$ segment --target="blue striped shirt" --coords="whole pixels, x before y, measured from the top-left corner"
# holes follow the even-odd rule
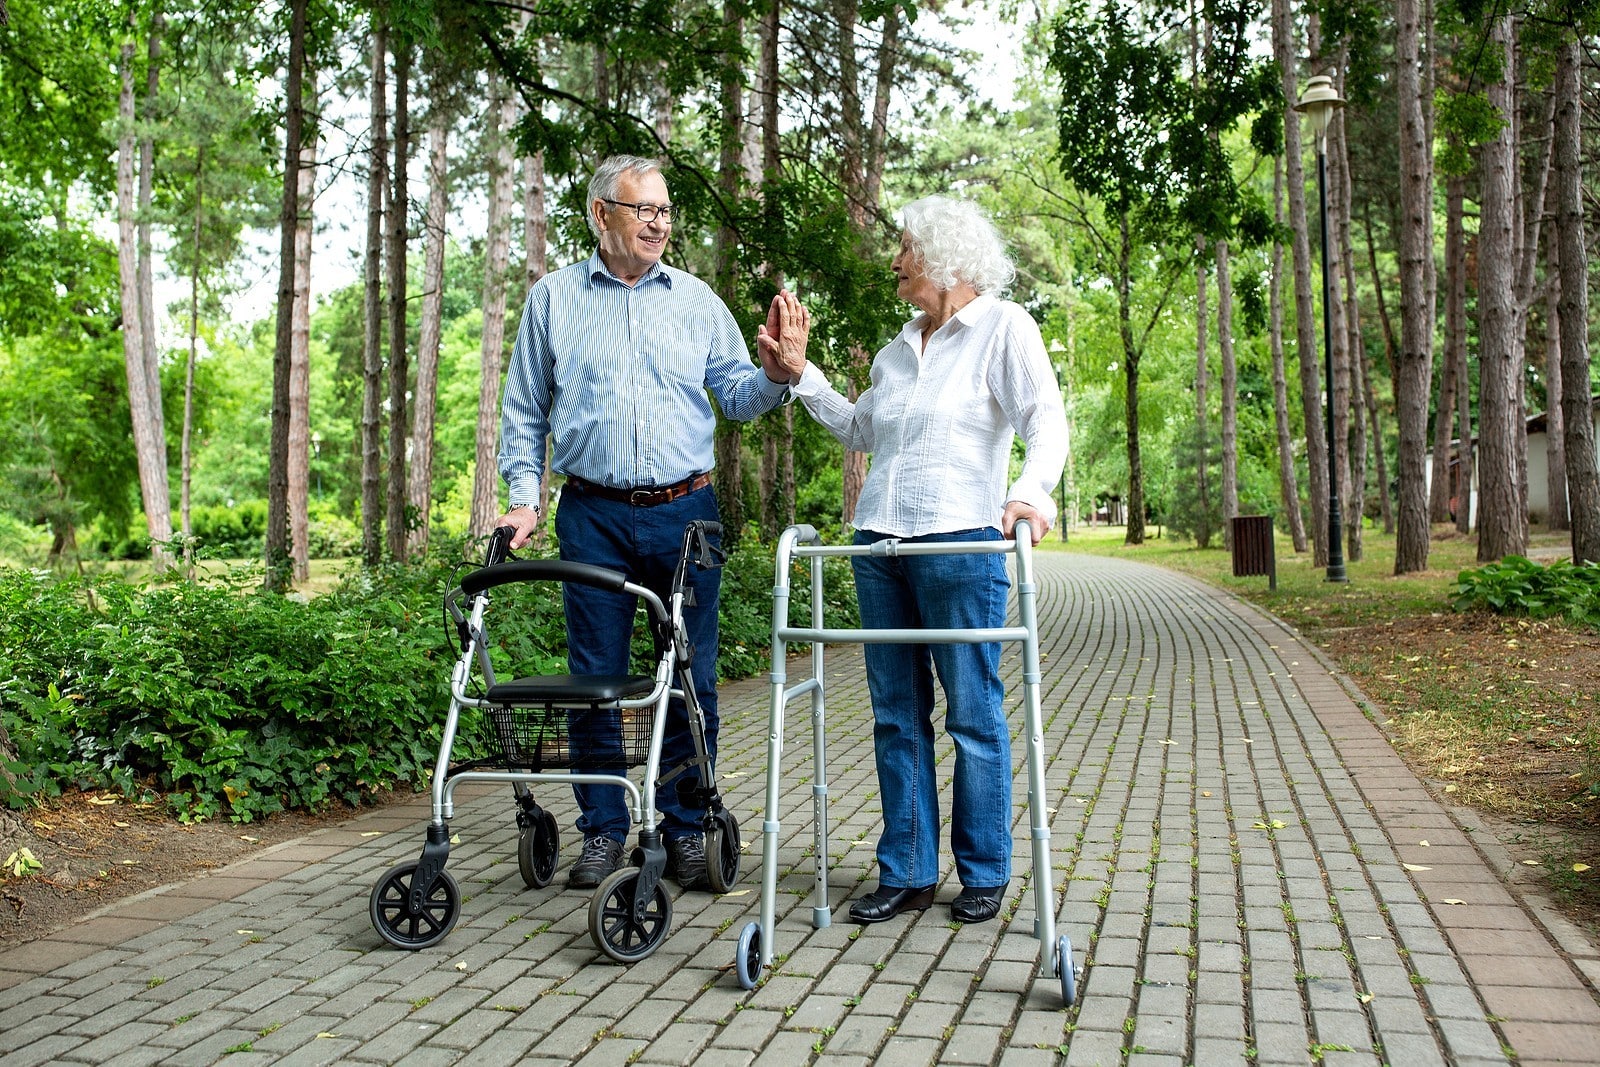
[[[788,386],[771,381],[753,359],[729,309],[705,283],[681,270],[657,263],[631,288],[607,270],[597,252],[587,260],[548,274],[529,290],[512,354],[503,397],[499,469],[508,486],[511,507],[537,503],[547,437],[554,471],[607,486],[631,488],[672,484],[713,468],[714,417],[707,390],[714,396],[725,417],[745,422],[777,406],[788,396]]]

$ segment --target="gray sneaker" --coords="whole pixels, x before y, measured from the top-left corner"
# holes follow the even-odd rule
[[[672,876],[684,890],[709,889],[710,880],[704,843],[701,835],[696,834],[667,839],[666,844]]]
[[[605,835],[586,838],[580,855],[569,871],[568,886],[576,888],[591,888],[599,886],[603,880],[622,866],[623,844]]]

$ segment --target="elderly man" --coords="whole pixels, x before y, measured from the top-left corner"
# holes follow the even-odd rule
[[[551,273],[534,285],[527,298],[509,367],[502,407],[500,471],[508,486],[510,509],[498,522],[516,529],[511,548],[525,544],[541,520],[538,504],[546,441],[552,442],[551,468],[566,478],[555,523],[562,558],[617,570],[666,598],[687,523],[718,518],[711,476],[715,419],[707,390],[727,418],[747,421],[775,407],[789,395],[783,356],[803,358],[807,328],[794,295],[780,292],[757,335],[761,366],[755,365],[729,309],[704,282],[661,262],[675,214],[658,162],[628,155],[604,159],[588,185],[587,218],[599,246],[590,259]],[[632,597],[570,585],[565,593],[569,672],[584,675],[626,675],[636,605]],[[573,887],[595,887],[622,864],[630,819],[621,787],[574,785],[584,845],[567,878]],[[685,608],[695,690],[705,716],[706,744],[714,759],[719,721],[715,688],[720,571],[692,572],[693,606]],[[672,875],[686,890],[708,883],[700,811],[688,810],[673,788],[661,788],[655,796]],[[675,699],[669,711],[662,766],[677,767],[694,756],[685,708]]]

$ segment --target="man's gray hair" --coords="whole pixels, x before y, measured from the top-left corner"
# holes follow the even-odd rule
[[[622,176],[627,173],[642,177],[661,169],[660,161],[632,155],[614,155],[602,161],[588,183],[585,216],[592,233],[598,238],[600,232],[591,207],[596,199],[616,200]]]

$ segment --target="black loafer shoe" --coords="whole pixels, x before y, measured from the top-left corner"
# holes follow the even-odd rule
[[[952,919],[962,923],[981,923],[992,919],[999,913],[1005,885],[991,888],[963,888],[951,905]]]
[[[932,905],[934,888],[930,885],[918,888],[880,887],[872,893],[853,902],[849,910],[849,917],[853,922],[864,925],[886,921],[905,911],[916,911],[925,910]]]

